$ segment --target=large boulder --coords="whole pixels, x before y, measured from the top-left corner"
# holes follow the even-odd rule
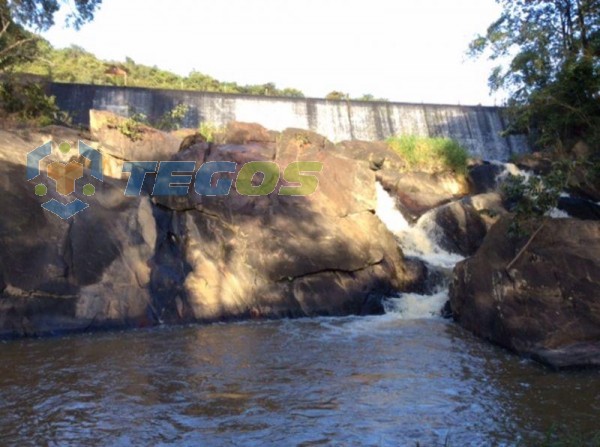
[[[573,194],[595,202],[600,202],[600,175],[592,173],[590,169],[580,165],[575,167],[569,178],[568,188]]]
[[[123,194],[123,185],[108,178],[103,182],[91,179],[96,189],[94,196],[86,197],[77,189],[68,200],[78,198],[89,204],[89,208],[65,221],[41,207],[42,203],[54,198],[64,203],[65,198],[58,195],[51,180],[44,174],[33,182],[26,182],[24,163],[27,153],[41,144],[40,135],[32,135],[27,141],[7,132],[1,132],[0,141],[0,204],[8,213],[0,220],[0,336],[42,334],[51,332],[111,326],[144,325],[151,321],[150,274],[156,236],[155,222],[152,216],[152,205],[148,198],[126,198]],[[34,187],[39,183],[48,185],[48,194],[43,197],[36,196]],[[61,139],[78,136],[62,132]],[[60,159],[61,154],[55,151],[55,156]]]
[[[450,291],[451,306],[455,320],[462,326],[480,336],[519,353],[526,355],[558,368],[577,366],[600,366],[600,254],[600,222],[571,219],[547,219],[532,239],[524,238],[517,240],[507,237],[511,217],[505,217],[492,227],[482,246],[474,256],[458,264],[455,269]]]
[[[461,177],[449,172],[445,173],[403,172],[387,169],[376,172],[377,180],[398,199],[398,203],[404,214],[416,219],[428,211],[462,197],[468,193],[468,186],[465,180]]]
[[[245,161],[275,161],[283,171],[293,160],[322,161],[318,190],[309,196],[278,196],[281,179],[274,192],[266,196],[243,196],[232,189],[230,196],[199,196],[191,187],[189,195],[181,197],[124,196],[125,178],[105,176],[103,182],[92,179],[84,169],[85,179],[96,187],[94,195],[84,197],[80,183],[69,200],[58,195],[51,180],[44,174],[34,182],[25,181],[25,154],[43,143],[45,135],[31,133],[29,140],[0,130],[0,203],[7,212],[0,222],[0,336],[29,335],[96,328],[144,326],[165,323],[224,320],[234,318],[356,314],[382,312],[381,298],[408,286],[415,273],[406,268],[394,238],[375,215],[375,175],[365,164],[330,153],[331,144],[315,133],[293,130],[285,131],[276,141],[256,141],[270,134],[254,126],[244,127],[253,141],[234,139],[233,143],[211,146],[199,141],[178,152],[178,146],[172,159],[197,161],[197,167],[205,161],[235,161],[240,168]],[[89,204],[88,208],[66,221],[43,209],[40,205],[53,197],[63,203],[76,197]],[[74,155],[63,155],[55,148],[52,156],[63,162],[80,160]],[[38,197],[34,191],[38,181],[49,186],[46,197]],[[75,140],[80,137],[66,133],[59,138]],[[102,149],[107,146],[85,141]]]
[[[439,245],[447,251],[465,256],[469,256],[474,254],[480,246],[487,232],[487,226],[481,214],[471,205],[462,201],[456,201],[433,210],[428,213],[427,218],[433,220],[436,225],[436,230]]]
[[[344,141],[328,149],[343,157],[368,164],[369,169],[376,172],[376,178],[386,190],[392,193],[397,199],[403,213],[415,219],[432,209],[463,196],[468,193],[468,185],[466,180],[459,175],[449,172],[434,173],[424,172],[413,172],[409,170],[406,161],[385,142],[371,142],[355,140],[353,141]]]
[[[191,148],[178,154],[177,159],[204,161],[236,161],[239,167],[246,161],[275,161],[282,171],[294,160],[320,161],[323,165],[318,188],[311,196],[279,196],[277,192],[282,184],[281,179],[274,192],[266,196],[244,196],[232,189],[228,196],[216,197],[193,195],[178,198],[170,197],[155,197],[161,208],[173,210],[173,217],[166,231],[174,235],[174,253],[181,253],[189,269],[183,285],[183,293],[195,320],[210,321],[228,318],[355,314],[381,311],[381,298],[403,287],[411,275],[404,267],[399,249],[393,237],[373,213],[375,206],[375,176],[366,165],[337,155],[326,149],[332,145],[317,134],[290,128],[281,134],[277,144],[267,142],[216,146],[209,153]]]
[[[215,138],[217,144],[234,144],[239,145],[251,143],[274,143],[277,137],[277,133],[269,131],[259,124],[255,123],[249,123],[233,121],[227,124],[224,129],[216,133]]]

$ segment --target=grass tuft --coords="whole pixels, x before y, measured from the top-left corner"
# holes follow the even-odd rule
[[[448,138],[432,137],[422,137],[407,135],[402,135],[389,138],[387,141],[389,147],[399,154],[405,161],[410,169],[434,173],[439,172],[452,171],[458,174],[466,175],[467,170],[468,152],[457,141]]]

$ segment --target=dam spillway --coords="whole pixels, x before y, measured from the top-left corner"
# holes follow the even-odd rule
[[[157,120],[179,104],[186,104],[189,108],[183,123],[185,127],[196,128],[203,122],[222,127],[231,121],[253,122],[258,123],[269,129],[279,131],[289,128],[309,129],[325,136],[334,142],[346,140],[384,140],[390,136],[403,134],[410,135],[453,138],[466,148],[472,156],[485,159],[508,160],[511,156],[528,152],[529,148],[525,136],[503,136],[507,124],[502,107],[425,104],[372,101],[332,100],[308,98],[267,97],[206,92],[79,84],[49,83],[47,92],[56,97],[56,103],[60,109],[68,112],[76,125],[89,125],[89,109],[107,110],[125,116],[135,113],[142,113],[152,120]]]

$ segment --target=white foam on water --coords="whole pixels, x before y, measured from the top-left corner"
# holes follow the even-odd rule
[[[410,226],[408,222],[402,214],[397,208],[394,198],[387,192],[379,182],[376,182],[377,205],[376,214],[389,230],[394,234],[406,231],[410,229]]]
[[[431,211],[423,215],[412,228],[397,207],[393,198],[378,181],[376,185],[377,197],[377,205],[376,214],[393,234],[399,239],[401,247],[405,256],[417,257],[434,266],[445,268],[451,268],[458,262],[464,259],[461,255],[445,251],[438,243],[440,230],[435,222],[435,212]]]
[[[448,290],[444,290],[432,295],[423,295],[411,293],[406,293],[396,298],[389,298],[384,301],[384,308],[387,314],[392,314],[397,315],[403,319],[419,319],[440,317],[440,313],[448,298]]]
[[[438,242],[441,238],[442,229],[437,225],[435,218],[436,210],[431,210],[420,217],[415,226],[405,233],[402,239],[404,251],[408,255],[417,257],[434,266],[448,269],[454,267],[456,263],[462,261],[464,257],[456,253],[449,252],[441,247]]]
[[[436,210],[425,213],[412,227],[397,208],[394,198],[385,190],[381,184],[376,183],[377,205],[376,214],[393,234],[398,238],[399,244],[405,256],[417,257],[435,268],[452,269],[456,263],[464,259],[461,255],[444,250],[439,244],[441,230],[435,220]],[[418,319],[439,317],[442,309],[448,298],[448,291],[447,287],[431,295],[423,295],[411,293],[406,293],[396,297],[390,297],[384,300],[384,309],[388,318],[393,319]]]
[[[566,212],[555,207],[550,210],[545,215],[554,219],[559,219],[570,218],[571,216]]]
[[[496,185],[500,184],[504,181],[510,176],[517,176],[524,177],[525,180],[529,180],[529,178],[533,175],[531,172],[522,170],[512,163],[508,163],[497,161],[490,161],[490,163],[502,167],[503,171],[498,174],[495,179]]]

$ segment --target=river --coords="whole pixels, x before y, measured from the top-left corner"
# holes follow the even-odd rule
[[[0,445],[99,446],[159,445],[210,446],[416,446],[515,446],[523,439],[561,427],[570,433],[600,432],[600,370],[555,372],[479,340],[438,314],[447,298],[447,275],[460,257],[442,250],[435,241],[435,221],[427,214],[411,226],[398,211],[392,198],[378,185],[378,215],[396,235],[406,255],[420,258],[436,273],[437,282],[428,295],[406,294],[386,300],[386,314],[380,316],[263,321],[86,334],[43,339],[16,340],[0,342]]]
[[[554,424],[566,426],[572,432],[597,430],[600,411],[600,375],[599,371],[553,372],[474,338],[454,324],[440,318],[404,319],[400,313],[380,316],[252,322],[102,333],[36,340],[19,340],[2,343],[0,373],[0,437],[2,445],[115,445],[200,445],[299,446],[332,445],[362,446],[445,445],[458,446],[477,445],[516,445],[520,437],[549,431]]]

